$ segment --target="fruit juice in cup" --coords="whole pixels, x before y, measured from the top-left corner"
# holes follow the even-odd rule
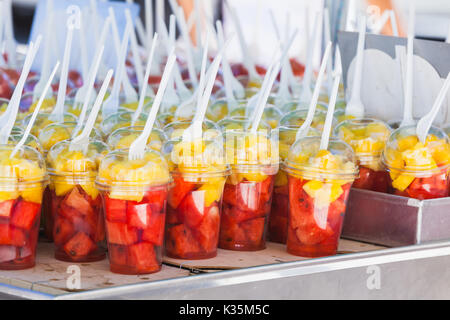
[[[347,143],[352,147],[359,162],[359,177],[353,183],[354,188],[362,189],[386,193],[389,185],[389,175],[382,165],[380,159],[386,142],[390,135],[391,131],[388,125],[381,121],[373,119],[366,118],[362,119],[347,120],[339,124],[335,130],[335,136],[339,139]]]
[[[47,126],[53,123],[54,123],[58,122],[51,119],[50,118],[50,113],[39,113],[32,128],[31,133],[32,134],[36,137],[38,137],[41,130],[45,128]],[[77,122],[77,117],[72,114],[68,113],[64,113],[64,122]],[[22,126],[25,127],[27,126],[29,121],[31,118],[32,114],[30,114],[26,116],[22,122]]]
[[[432,126],[424,144],[418,140],[416,133],[416,126],[407,126],[396,130],[391,135],[382,154],[382,162],[388,171],[390,176],[390,185],[389,192],[393,194],[422,200],[446,197],[449,195],[448,184],[448,179],[450,159],[450,150],[449,139],[445,132],[440,129]]]
[[[269,216],[268,235],[268,239],[271,241],[285,244],[287,239],[288,223],[288,212],[289,200],[288,193],[289,189],[288,182],[288,175],[284,170],[280,169],[275,178],[270,217]],[[289,150],[296,140],[296,135],[299,127],[293,126],[288,127],[279,127],[279,154],[281,163],[288,157]],[[310,128],[307,136],[320,136],[320,132],[315,129]]]
[[[174,183],[169,193],[166,226],[165,245],[166,253],[169,257],[181,259],[204,259],[216,257],[219,237],[222,197],[225,181],[229,173],[229,168],[224,162],[223,141],[200,139],[192,141],[183,141],[181,137],[167,142],[164,146],[164,152],[168,158]]]
[[[298,101],[294,101],[286,103],[282,106],[281,105],[281,110],[285,115],[290,114],[292,114],[292,112],[304,110],[308,110],[309,106],[310,105],[306,104],[299,105]],[[323,111],[325,114],[328,109],[328,104],[322,102],[318,102],[316,106],[316,110]]]
[[[280,126],[295,126],[300,127],[304,122],[307,117],[308,111],[307,109],[300,109],[302,110],[297,110],[287,113],[280,121]],[[316,110],[311,125],[312,128],[322,131],[325,123],[326,115],[326,111]],[[337,123],[333,120],[333,125]]]
[[[177,121],[169,124],[164,127],[163,130],[167,137],[172,140],[182,136],[184,132],[192,123],[192,121]],[[221,136],[221,131],[219,126],[213,122],[209,120],[205,119],[202,126],[203,133],[203,137],[208,140],[216,138]]]
[[[108,138],[107,143],[111,150],[128,149],[132,143],[142,132],[144,128],[143,126],[131,126],[115,130]],[[163,131],[159,129],[154,128],[150,134],[149,138],[147,141],[147,148],[160,152],[162,148],[163,142],[167,141],[167,137]]]
[[[264,109],[263,116],[262,114],[262,119],[273,129],[277,128],[282,117],[283,117],[283,113],[276,107],[273,105],[268,104]],[[237,108],[229,113],[229,117],[245,117],[246,115],[246,111],[247,107],[246,106],[242,106],[238,108]]]
[[[0,261],[0,269],[7,270],[14,270],[30,268],[34,266],[40,221],[41,206],[44,189],[48,181],[44,159],[41,154],[31,147],[23,146],[13,158],[9,158],[15,146],[5,145],[0,147]]]
[[[272,194],[275,177],[278,170],[278,150],[273,151],[275,145],[264,131],[254,133],[242,130],[229,130],[225,131],[227,160],[231,165],[232,173],[228,178],[225,185],[223,200],[223,208],[220,232],[219,247],[223,249],[242,251],[255,251],[264,249],[266,245],[266,231],[271,208]]]
[[[120,111],[116,113],[109,116],[101,122],[100,126],[100,130],[103,135],[105,139],[113,132],[118,129],[131,126],[132,124],[132,119],[134,112],[126,111]],[[148,115],[144,113],[141,113],[135,124],[136,125],[141,126],[145,125],[146,120]],[[156,124],[159,126],[159,123]]]
[[[55,259],[71,262],[90,262],[102,260],[106,257],[105,238],[105,229],[102,204],[100,193],[95,184],[95,180],[98,170],[99,163],[109,150],[107,146],[102,141],[91,140],[85,153],[70,150],[70,140],[65,140],[54,145],[49,152],[47,157],[48,169],[50,177],[50,192],[51,214],[54,222],[53,229],[53,240],[55,244]]]
[[[132,275],[153,273],[161,270],[162,264],[164,233],[168,187],[171,180],[167,163],[160,153],[147,149],[144,158],[140,160],[128,160],[128,153],[121,150],[112,151],[101,162],[96,183],[101,193],[105,212],[106,230],[110,270],[115,273]]]
[[[289,195],[289,205],[287,251],[291,254],[304,257],[317,257],[328,256],[336,254],[343,223],[348,197],[352,184],[358,173],[355,156],[350,146],[340,140],[330,140],[328,150],[320,150],[320,137],[308,137],[299,140],[291,147],[289,154],[283,165],[283,170],[288,173]]]

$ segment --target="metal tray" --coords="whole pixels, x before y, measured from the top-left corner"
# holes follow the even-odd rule
[[[349,239],[368,242],[392,247],[419,244],[431,241],[445,240],[450,239],[450,198],[445,198],[422,201],[404,197],[370,191],[356,189],[352,189],[351,191],[344,223],[342,236]]]

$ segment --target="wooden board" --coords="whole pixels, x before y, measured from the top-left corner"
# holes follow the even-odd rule
[[[253,252],[243,252],[218,249],[218,255],[214,258],[202,260],[187,260],[175,259],[167,257],[163,257],[163,262],[166,264],[194,271],[214,272],[215,271],[235,269],[259,266],[286,262],[299,261],[308,259],[289,254],[286,250],[286,246],[281,244],[268,242],[265,250]],[[385,249],[385,247],[383,247],[344,239],[340,239],[338,254],[354,253]]]
[[[0,283],[11,285],[18,287],[55,295],[63,294],[68,292],[107,288],[109,287],[168,279],[189,276],[190,272],[187,270],[164,265],[161,271],[155,274],[136,276],[123,275],[115,274],[109,271],[109,263],[107,259],[93,263],[82,263],[78,264],[63,262],[54,259],[54,245],[49,243],[39,243],[37,250],[38,253],[35,267],[27,270],[7,271],[0,271]],[[71,275],[67,268],[72,265],[76,265],[80,267],[81,281],[81,290],[71,290],[67,289],[67,280]]]

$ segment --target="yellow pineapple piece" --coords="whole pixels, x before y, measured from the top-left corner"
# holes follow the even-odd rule
[[[216,181],[204,183],[198,190],[200,191],[204,191],[205,195],[204,194],[205,207],[207,207],[211,206],[214,202],[219,202],[221,198],[225,181],[223,178],[219,180],[221,181]]]
[[[288,177],[286,173],[282,171],[279,171],[276,176],[275,179],[275,187],[284,186],[288,184]]]
[[[41,203],[42,203],[44,189],[41,187],[38,187],[34,188],[30,188],[23,190],[20,191],[20,194],[22,198],[26,201],[40,204]]]
[[[415,136],[409,136],[407,137],[406,137],[398,139],[397,143],[398,147],[398,151],[402,152],[412,148],[418,143],[418,138]]]
[[[411,175],[404,174],[400,174],[394,181],[393,179],[392,185],[394,188],[400,191],[403,191],[414,181],[415,177]]]

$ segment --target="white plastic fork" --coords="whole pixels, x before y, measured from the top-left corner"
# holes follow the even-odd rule
[[[59,86],[58,91],[56,104],[54,108],[49,116],[49,119],[55,122],[63,122],[64,118],[64,112],[66,95],[67,87],[68,71],[69,67],[73,35],[73,28],[69,26],[67,28],[67,33],[64,54],[60,76]]]
[[[144,78],[143,84],[140,95],[139,103],[137,108],[132,117],[131,123],[133,127],[139,118],[143,110],[145,100],[148,87],[149,87],[148,82],[150,75],[152,64],[158,38],[158,34],[156,33],[155,32],[152,42],[149,56],[147,60],[147,64],[145,73]]]
[[[124,67],[123,67],[120,75],[126,102],[129,103],[134,102],[138,100],[138,94],[132,86],[127,74],[125,67],[126,57],[126,52],[123,61]],[[118,61],[122,61],[120,58],[120,39],[116,20],[114,10],[112,7],[109,7],[109,15],[112,20],[111,20],[113,39],[116,51],[117,59]],[[115,73],[115,78],[118,78],[117,69]]]
[[[76,126],[73,131],[72,136],[76,136],[84,125],[85,124],[85,120],[89,105],[91,101],[92,92],[94,91],[94,85],[96,77],[104,50],[104,45],[97,51],[92,65],[89,71],[88,78],[86,82],[88,86],[88,89],[85,96],[85,100]]]
[[[324,55],[322,59],[320,68],[318,76],[314,90],[312,99],[311,99],[306,119],[302,125],[298,130],[296,136],[296,140],[306,137],[310,128],[312,122],[314,118],[316,108],[320,92],[321,87],[323,82],[324,75],[328,60],[329,56],[331,52],[332,43],[330,41],[327,45]]]
[[[47,92],[49,89],[55,76],[60,64],[59,60],[55,66],[45,86],[43,91],[30,120],[22,137],[15,147],[10,156],[12,159],[15,155],[21,148],[26,142],[28,138],[35,121],[37,116],[46,96]]]
[[[117,63],[114,82],[113,83],[113,87],[111,91],[111,95],[107,98],[102,107],[102,113],[104,120],[110,115],[117,112],[120,103],[119,96],[120,90],[125,69],[125,61],[128,43],[129,37],[132,30],[132,25],[127,22],[124,35],[120,49],[119,56]]]
[[[325,122],[321,138],[320,145],[320,150],[328,150],[329,142],[331,131],[334,113],[340,83],[341,73],[338,71],[334,76],[333,84],[332,86],[329,105],[328,108]],[[329,74],[328,76],[333,76],[333,74]]]
[[[107,74],[93,107],[85,126],[81,134],[73,139],[70,144],[69,149],[71,151],[81,151],[84,153],[86,153],[89,143],[89,138],[97,117],[99,111],[110,82],[114,71],[110,69]]]
[[[173,67],[176,62],[176,55],[172,52],[169,57],[164,71],[162,77],[161,82],[150,112],[145,125],[143,131],[135,141],[130,145],[128,156],[129,160],[135,160],[142,159],[144,156],[148,138],[150,135],[160,106],[164,95],[164,92],[168,84],[169,79],[173,70]]]
[[[138,45],[135,32],[133,28],[133,30],[131,33],[130,41],[131,45],[131,49],[133,58],[134,66],[138,84],[139,89],[142,90],[143,82],[143,75],[144,77],[143,71],[142,62],[140,57]],[[125,12],[126,20],[130,22],[132,25],[133,21],[131,15],[130,9],[126,9]]]
[[[30,71],[32,65],[37,52],[39,49],[42,38],[42,35],[39,35],[36,40],[36,43],[31,42],[29,47],[18,83],[14,91],[11,99],[8,105],[7,109],[4,113],[0,118],[0,144],[7,144],[8,139],[15,122],[19,108],[20,100],[26,80]]]
[[[76,94],[75,97],[75,107],[81,106],[84,102],[87,94],[90,89],[89,80],[87,79],[84,83],[82,87],[78,89]],[[101,48],[104,47],[108,29],[109,29],[111,21],[111,17],[107,17],[106,21],[105,22],[99,39],[96,51],[96,57],[100,50],[104,50]],[[92,102],[93,99],[95,99],[93,96],[89,102]],[[94,61],[96,61],[95,58]],[[97,71],[96,74],[98,73]]]

